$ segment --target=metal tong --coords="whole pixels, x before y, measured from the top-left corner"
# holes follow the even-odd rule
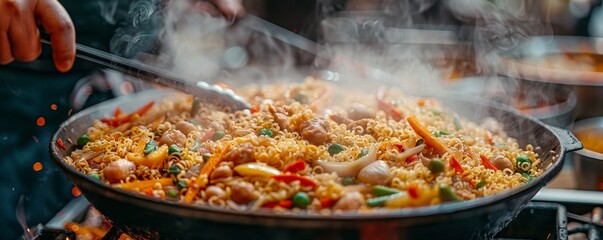
[[[189,80],[175,73],[157,68],[146,64],[125,58],[76,43],[76,57],[121,72],[150,83],[157,84],[184,92],[194,96],[202,102],[209,103],[234,111],[248,109],[250,108],[249,104],[242,98],[231,91],[202,81]],[[42,43],[50,45],[50,41],[46,39],[41,39]]]

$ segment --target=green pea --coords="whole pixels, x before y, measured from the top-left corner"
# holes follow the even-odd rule
[[[385,205],[385,204],[388,200],[400,197],[403,195],[408,194],[405,192],[401,192],[393,194],[368,199],[365,203],[367,206],[374,207],[381,207]]]
[[[342,185],[351,185],[355,183],[354,178],[352,177],[344,177],[342,180]]]
[[[443,184],[439,186],[439,196],[441,201],[443,202],[458,201],[463,200],[453,192],[451,188]]]
[[[180,181],[177,183],[178,187],[183,188],[187,188],[187,184],[183,182]]]
[[[174,189],[169,189],[168,191],[167,189],[166,195],[171,198],[178,198],[179,192],[178,190]]]
[[[144,150],[144,154],[148,154],[156,150],[157,148],[158,143],[155,141],[152,140],[148,142],[145,146]]]
[[[169,146],[168,150],[168,154],[179,153],[181,152],[181,150],[177,145],[173,144]]]
[[[77,141],[77,145],[80,149],[82,148],[91,140],[89,136],[85,134],[82,134],[82,135],[78,137]]]
[[[225,132],[221,131],[216,131],[213,136],[212,139],[213,141],[217,141],[221,139],[225,136]]]
[[[95,180],[100,181],[102,180],[99,174],[95,173],[91,173],[93,174],[89,174],[91,175],[89,176]]]
[[[305,209],[311,202],[309,196],[304,192],[298,192],[292,197],[293,204],[295,207]]]
[[[527,156],[523,155],[522,155],[518,157],[517,156],[516,161],[517,169],[521,172],[529,172],[529,171],[531,168],[531,164],[532,164],[530,160]]]
[[[330,145],[328,149],[329,154],[332,156],[343,151],[344,149],[345,148],[341,145],[337,143],[334,143]]]
[[[301,93],[296,94],[294,98],[297,102],[303,103],[307,103],[308,102],[308,98],[306,94],[299,92]]]
[[[486,184],[486,182],[485,181],[481,181],[476,184],[476,189],[479,189],[485,186]]]
[[[178,174],[182,171],[181,170],[178,166],[174,165],[173,165],[169,168],[168,172],[171,174]]]
[[[211,156],[211,155],[210,153],[206,153],[202,155],[203,161],[206,162],[208,161]]]
[[[433,173],[436,174],[442,172],[444,168],[444,164],[439,158],[435,158],[431,160],[428,165],[428,169]]]
[[[259,130],[258,134],[261,136],[264,135],[264,136],[268,136],[272,138],[273,136],[273,131],[272,133],[271,129],[267,128],[262,128],[264,129]]]
[[[372,188],[372,192],[377,196],[385,196],[395,194],[400,192],[398,189],[386,187],[385,186],[377,185]]]
[[[367,148],[363,148],[358,156],[358,159],[363,157],[367,155],[368,155],[369,151],[369,149]]]

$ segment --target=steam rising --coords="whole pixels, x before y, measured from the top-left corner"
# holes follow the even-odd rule
[[[532,35],[550,35],[552,31],[547,21],[548,1],[498,0],[395,0],[372,1],[352,0],[344,2],[337,0],[320,0],[317,5],[320,48],[312,68],[319,70],[328,69],[339,73],[339,80],[347,81],[348,85],[369,89],[363,86],[385,83],[394,83],[410,93],[423,95],[441,91],[448,86],[442,80],[443,73],[434,63],[441,59],[454,60],[464,60],[475,65],[484,82],[482,92],[487,94],[495,92],[491,98],[500,96],[501,87],[505,87],[506,95],[512,97],[521,93],[523,97],[540,99],[552,97],[538,85],[538,91],[520,90],[525,86],[511,80],[499,81],[486,76],[497,76],[500,72],[513,70],[502,66],[499,53],[513,49]],[[161,21],[159,35],[161,50],[155,63],[191,79],[213,82],[233,74],[238,77],[237,81],[264,81],[278,77],[280,81],[298,77],[299,69],[296,65],[299,50],[270,36],[270,33],[262,33],[241,27],[226,19],[213,17],[206,13],[201,13],[187,1],[172,1],[159,11],[150,11],[149,1],[140,0],[131,4],[132,27],[139,29],[159,14]],[[128,32],[124,30],[120,36],[114,38],[113,49],[131,53],[140,42],[144,43],[148,32],[142,31]],[[309,75],[310,71],[304,70],[300,75]]]

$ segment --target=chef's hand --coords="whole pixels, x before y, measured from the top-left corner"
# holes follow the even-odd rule
[[[241,3],[241,0],[210,0],[206,1],[200,0],[194,2],[193,5],[194,10],[208,13],[213,16],[223,16],[229,19],[232,19],[243,16],[245,14],[245,10]]]
[[[75,56],[75,33],[73,24],[67,12],[60,4],[58,0],[0,0],[0,64],[7,64],[15,60],[27,62],[35,60],[41,53],[40,33],[38,30],[38,24],[41,24],[50,35],[52,44],[54,64],[59,71],[64,72],[68,71],[72,67]]]

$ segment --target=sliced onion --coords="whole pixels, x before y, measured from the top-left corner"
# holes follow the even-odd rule
[[[335,172],[338,176],[343,177],[349,177],[356,176],[360,170],[369,164],[375,161],[377,157],[377,145],[373,144],[369,149],[369,153],[365,156],[361,158],[351,162],[331,162],[323,160],[318,160],[317,163],[325,172],[330,173]]]
[[[406,160],[406,158],[407,158],[415,154],[421,153],[424,149],[426,145],[424,144],[422,144],[415,147],[409,149],[397,155],[396,158],[397,160],[402,162]]]

